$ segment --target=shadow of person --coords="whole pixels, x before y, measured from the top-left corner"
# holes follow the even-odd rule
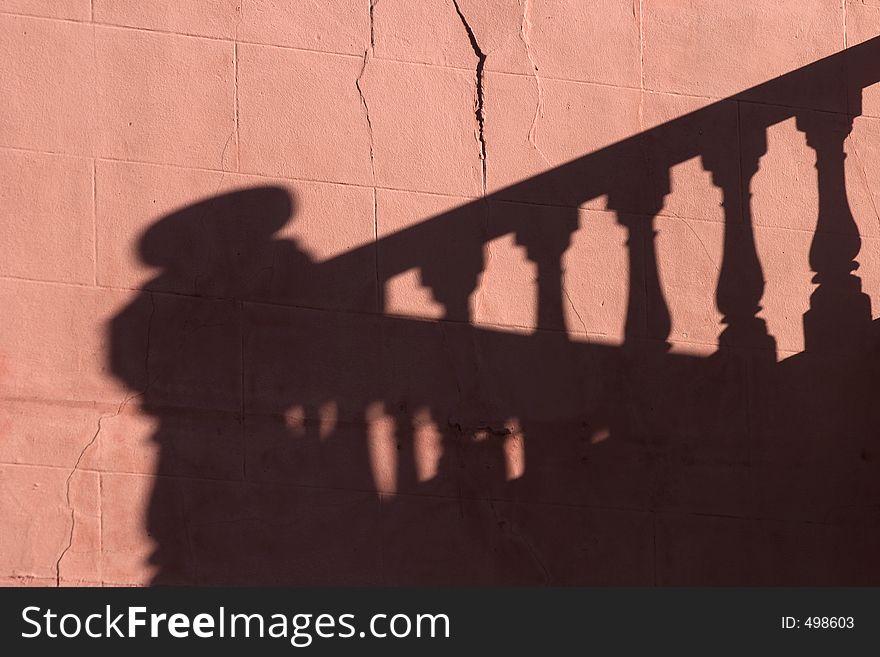
[[[155,571],[154,584],[286,581],[282,563],[296,562],[306,543],[320,549],[320,531],[305,516],[322,517],[307,501],[308,493],[284,495],[271,485],[246,485],[245,410],[243,400],[242,325],[246,317],[266,317],[279,300],[308,297],[317,267],[293,240],[278,238],[295,211],[294,201],[286,190],[276,187],[256,187],[223,194],[186,207],[160,219],[143,234],[137,246],[141,262],[160,270],[110,323],[110,368],[132,392],[142,412],[155,422],[151,439],[158,453],[145,527],[156,548],[149,560]],[[313,422],[290,417],[290,400],[285,400],[282,410],[268,418],[257,409],[250,417],[250,428],[258,427],[264,445],[277,439],[288,445],[291,431],[311,434]],[[279,527],[297,525],[301,531],[286,532],[295,545],[285,542]],[[335,527],[326,544],[345,545]],[[295,337],[286,335],[282,349],[291,351]],[[303,372],[286,372],[287,377],[303,376]]]

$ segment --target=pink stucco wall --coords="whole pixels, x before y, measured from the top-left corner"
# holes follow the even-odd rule
[[[809,93],[782,89],[712,104],[880,35],[880,0],[296,0],[0,0],[0,582],[7,584],[288,583],[311,584],[533,584],[878,583],[880,448],[872,404],[877,388],[871,347],[861,347],[880,299],[880,90],[832,88],[873,64],[850,59],[838,75],[809,68]],[[627,139],[641,163],[570,165]],[[846,156],[842,169],[816,170],[817,151],[837,134]],[[724,330],[757,311],[753,336],[725,343]],[[697,112],[664,144],[666,122]],[[585,198],[589,176],[616,181]],[[862,295],[844,270],[855,259]],[[694,143],[693,157],[663,159]],[[813,294],[824,281],[830,302]]]

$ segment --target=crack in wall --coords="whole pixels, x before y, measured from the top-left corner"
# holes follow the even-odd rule
[[[378,0],[369,0],[369,16],[370,38],[370,50],[374,49],[375,45],[375,38],[374,15],[374,10]]]
[[[151,384],[149,380],[148,366],[153,320],[155,312],[155,298],[150,293],[151,309],[147,323],[145,356],[144,360],[145,386],[141,391],[132,392],[125,396],[113,413],[102,415],[98,418],[96,430],[89,441],[83,447],[66,479],[65,490],[65,497],[70,516],[70,527],[67,544],[62,550],[55,563],[55,574],[56,588],[61,586],[61,565],[64,558],[71,548],[73,544],[76,525],[76,512],[71,499],[72,482],[74,475],[78,472],[81,463],[92,446],[96,444],[103,428],[103,420],[112,419],[120,415],[131,400],[146,394]]]
[[[363,89],[361,85],[361,81],[365,73],[373,49],[369,49],[364,52],[364,57],[361,70],[355,82],[356,87],[363,107],[367,124],[369,137],[369,148],[371,175],[374,188],[376,183],[375,176],[374,147],[374,136],[372,123],[369,109]]]
[[[56,587],[60,587],[61,583],[61,564],[63,559],[71,548],[73,543],[76,522],[75,517],[75,510],[71,501],[71,487],[73,476],[78,470],[80,464],[86,453],[89,449],[96,441],[102,429],[102,422],[105,418],[115,416],[115,413],[111,416],[99,416],[98,421],[97,428],[92,437],[82,449],[73,467],[66,480],[66,503],[69,511],[70,519],[70,527],[67,544],[62,550],[55,564],[55,573]],[[118,407],[116,415],[120,410]],[[128,399],[126,398],[123,403]]]
[[[377,311],[381,313],[384,309],[384,297],[379,272],[379,251],[377,195],[374,147],[374,132],[368,104],[361,83],[372,54],[373,16],[374,2],[370,1],[371,42],[370,49],[365,50],[362,68],[355,82],[356,87],[360,98],[368,128],[369,142],[370,169],[372,184],[372,204],[375,253],[374,253],[376,288],[376,295]]]
[[[240,142],[240,121],[239,98],[239,71],[238,60],[239,30],[242,19],[242,3],[240,0],[235,7],[236,20],[234,25],[233,48],[233,80],[234,102],[234,126],[236,150],[236,171],[240,171],[241,167]]]
[[[355,83],[363,108],[368,130],[369,142],[370,170],[372,185],[372,207],[374,250],[374,259],[376,290],[376,311],[381,313],[384,309],[384,296],[379,273],[379,246],[378,229],[377,184],[375,167],[374,144],[374,132],[368,104],[361,83],[374,49],[375,41],[375,23],[374,10],[378,0],[368,0],[368,8],[370,41],[369,46],[365,51],[362,66]]]
[[[569,305],[576,316],[582,327],[585,335],[589,334],[586,324],[583,319],[574,303],[565,286],[561,285],[561,290],[563,294],[568,301]]]
[[[475,115],[478,127],[478,140],[480,148],[482,194],[486,194],[487,189],[486,181],[487,177],[485,126],[484,89],[484,69],[487,56],[479,45],[474,32],[461,10],[457,0],[453,0],[454,8],[466,31],[471,46],[478,60],[475,71]]]
[[[240,125],[239,102],[238,43],[236,40],[233,44],[233,63],[234,73],[233,77],[234,105],[234,130],[236,166],[236,172],[241,170],[240,161]],[[223,162],[220,167],[225,168]],[[224,153],[226,148],[224,145]],[[236,31],[238,29],[236,24]]]
[[[537,99],[535,113],[528,134],[528,140],[539,154],[547,165],[550,164],[548,160],[537,144],[537,131],[539,118],[543,118],[543,88],[540,77],[538,73],[538,66],[532,54],[531,44],[529,38],[532,27],[530,17],[530,0],[522,0],[523,12],[520,33],[520,37],[524,44],[527,58],[533,69],[533,76],[536,84],[537,94]]]

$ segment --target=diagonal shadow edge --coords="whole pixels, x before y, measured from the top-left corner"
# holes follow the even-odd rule
[[[861,108],[860,90],[880,80],[880,37],[688,114],[334,258],[316,263],[291,247],[258,260],[296,205],[280,188],[257,188],[215,197],[162,219],[147,231],[140,244],[143,261],[166,268],[111,324],[111,370],[141,396],[143,410],[159,422],[153,438],[160,453],[146,524],[156,543],[154,583],[558,583],[828,583],[880,581],[871,556],[880,539],[871,532],[870,510],[880,498],[873,464],[876,419],[870,410],[875,381],[870,303],[853,273],[861,242],[845,197],[843,141]],[[757,315],[764,282],[751,228],[748,185],[766,148],[766,127],[793,117],[817,155],[820,209],[810,260],[818,285],[804,320],[807,349],[797,357],[777,364],[774,341]],[[723,260],[715,299],[726,324],[717,352],[708,358],[668,354],[669,318],[653,251],[653,223],[669,190],[669,168],[698,156],[723,194],[725,219]],[[561,258],[577,225],[576,207],[601,195],[628,231],[630,283],[624,346],[572,345],[564,330]],[[538,269],[538,331],[525,337],[472,327],[468,301],[482,267],[485,241],[513,232]],[[337,308],[323,298],[377,258],[380,314],[384,282],[414,267],[445,309],[444,321],[405,320],[381,315],[317,319],[302,308]],[[190,296],[158,296],[178,260],[193,257],[201,239],[223,256],[213,275],[196,273]],[[667,564],[705,544],[718,552],[712,566]],[[739,107],[755,103],[767,107],[764,121],[743,132]],[[740,136],[733,158],[712,136],[729,129]],[[587,531],[574,541],[588,556],[569,551],[568,531]],[[836,484],[840,471],[824,465],[850,469],[851,486]],[[418,460],[426,448],[437,456],[427,472]],[[297,282],[304,289],[268,290],[280,280]],[[543,222],[543,204],[565,212]],[[805,560],[794,559],[797,540],[809,549]],[[836,532],[827,550],[817,532]],[[177,233],[181,225],[198,226],[197,233]],[[515,211],[510,202],[530,204],[526,213]],[[674,546],[658,556],[657,541]],[[836,557],[855,550],[846,564]]]

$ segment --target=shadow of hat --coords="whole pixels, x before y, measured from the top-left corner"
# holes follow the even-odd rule
[[[201,260],[212,252],[218,253],[231,249],[246,251],[248,247],[265,243],[289,222],[294,210],[294,201],[286,189],[275,186],[263,186],[237,190],[209,198],[171,213],[153,224],[140,238],[138,248],[140,259],[147,265],[164,267],[183,258]]]

